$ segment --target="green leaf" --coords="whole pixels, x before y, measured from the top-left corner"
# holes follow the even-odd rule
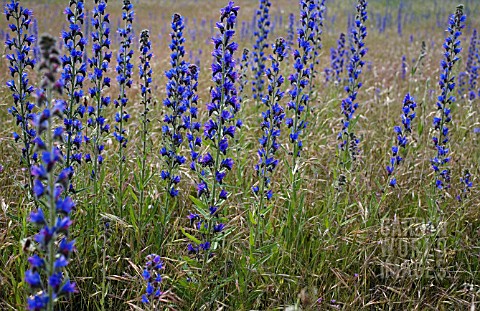
[[[197,245],[201,244],[201,241],[196,238],[190,234],[186,232],[184,228],[181,228],[182,233],[190,240],[196,244]]]
[[[210,216],[209,215],[206,211],[208,210],[208,208],[206,204],[200,200],[190,195],[189,197],[192,201],[193,202],[196,209],[205,219],[209,219]]]
[[[248,213],[249,220],[252,225],[257,225],[257,223],[253,214],[250,210]]]

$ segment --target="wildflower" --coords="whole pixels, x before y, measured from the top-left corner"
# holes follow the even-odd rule
[[[264,198],[271,199],[271,192],[270,188],[271,174],[278,164],[278,160],[274,158],[275,154],[279,147],[277,140],[281,132],[281,125],[285,116],[284,109],[279,103],[285,95],[281,88],[285,78],[280,73],[280,64],[287,55],[287,46],[286,41],[282,38],[278,38],[272,48],[274,56],[269,56],[272,63],[271,68],[266,69],[266,73],[268,80],[268,92],[261,101],[266,107],[266,111],[262,112],[263,121],[261,124],[263,134],[259,141],[261,146],[258,151],[259,161],[257,165],[255,165],[255,169],[259,178],[260,190],[258,186],[254,188],[254,192],[260,199],[260,209],[263,209],[263,202]]]
[[[464,71],[460,72],[458,75],[457,81],[458,80],[456,87],[457,87],[457,93],[460,97],[464,97],[464,96],[466,93],[466,87],[468,80],[468,73]]]
[[[132,39],[132,24],[134,16],[133,6],[130,0],[124,0],[122,8],[123,12],[121,17],[125,24],[124,28],[119,28],[118,33],[121,39],[121,44],[117,59],[118,64],[116,68],[117,74],[117,81],[119,85],[120,91],[118,99],[114,101],[115,107],[121,109],[116,114],[115,118],[118,125],[115,126],[114,136],[120,145],[120,163],[124,163],[125,159],[123,153],[123,149],[125,148],[128,141],[125,136],[125,130],[122,123],[129,121],[130,116],[124,109],[128,102],[128,98],[126,94],[126,87],[130,88],[132,84],[132,73],[133,65],[130,63],[134,53],[131,49]]]
[[[348,151],[357,150],[359,141],[358,139],[352,139],[354,135],[351,128],[351,121],[359,104],[355,102],[357,97],[358,91],[363,84],[359,81],[359,77],[365,64],[363,58],[367,52],[364,41],[367,34],[365,23],[368,17],[366,9],[368,4],[366,0],[358,0],[357,9],[354,26],[351,30],[351,34],[353,39],[353,44],[351,48],[351,56],[347,67],[348,79],[348,83],[344,90],[347,92],[347,98],[343,99],[341,105],[341,109],[343,116],[342,125],[342,129],[337,138],[342,141],[339,145],[339,147],[344,153],[342,164],[343,163],[346,168],[348,163],[356,160],[355,154]]]
[[[153,56],[151,50],[151,46],[149,30],[142,30],[140,37],[140,58],[139,73],[140,79],[141,105],[143,106],[143,110],[141,114],[142,118],[142,130],[141,134],[142,146],[141,168],[140,199],[140,217],[144,204],[144,199],[145,187],[147,172],[146,157],[147,159],[147,140],[149,129],[149,125],[150,121],[148,117],[152,100],[152,92],[151,88],[152,78],[152,70],[150,62]]]
[[[469,76],[468,89],[468,99],[473,100],[476,98],[478,73],[478,69],[480,66],[480,60],[476,58],[478,54],[477,41],[477,30],[474,28],[471,38],[468,54],[466,65],[466,72]]]
[[[313,41],[314,39],[312,60],[310,64],[311,68],[311,72],[309,86],[309,93],[311,97],[313,91],[314,81],[317,72],[315,68],[319,63],[319,58],[320,52],[322,48],[322,40],[324,16],[326,11],[325,0],[314,0],[315,4],[315,8],[311,15],[309,23],[313,20],[314,24]]]
[[[185,79],[186,90],[184,94],[184,100],[187,107],[187,113],[183,117],[183,121],[184,125],[187,130],[187,134],[186,134],[190,151],[190,168],[192,171],[196,171],[196,164],[199,154],[197,149],[201,146],[202,140],[199,133],[202,125],[198,121],[198,94],[197,94],[199,70],[197,65],[189,64]]]
[[[269,12],[271,4],[269,0],[259,0],[259,8],[256,12],[257,24],[254,34],[256,41],[253,47],[253,56],[252,69],[254,76],[252,83],[253,98],[258,102],[263,98],[264,86],[265,81],[264,81],[263,77],[265,70],[265,62],[267,61],[267,57],[265,54],[265,49],[267,49],[269,45],[267,41],[270,30],[270,17]]]
[[[396,167],[403,162],[403,158],[399,155],[400,149],[405,149],[408,143],[408,135],[410,135],[412,131],[411,124],[414,119],[416,115],[414,111],[417,106],[413,97],[412,98],[408,92],[403,101],[402,116],[402,122],[403,128],[399,126],[394,126],[394,131],[396,135],[396,144],[392,148],[392,154],[390,160],[390,164],[386,167],[387,173],[390,177],[389,186],[395,187],[397,183],[394,173]]]
[[[68,190],[71,168],[62,168],[63,157],[59,149],[54,144],[55,140],[54,129],[55,117],[61,118],[64,110],[65,103],[62,99],[55,101],[52,97],[53,91],[61,91],[63,87],[56,77],[57,70],[60,64],[55,38],[46,35],[41,38],[39,44],[42,56],[42,61],[39,67],[43,76],[41,87],[38,91],[37,98],[39,107],[44,107],[43,111],[36,116],[33,123],[37,127],[36,148],[41,155],[39,165],[32,166],[31,173],[34,178],[34,193],[37,199],[41,204],[36,211],[30,214],[29,221],[41,227],[40,231],[35,237],[38,252],[29,258],[30,268],[25,274],[25,281],[30,287],[31,294],[27,300],[28,310],[52,310],[55,303],[62,296],[66,296],[76,291],[75,284],[70,282],[63,272],[68,263],[70,255],[74,248],[74,241],[68,241],[68,232],[71,222],[69,215],[75,205],[71,198],[63,194]],[[42,276],[46,276],[46,279],[42,281]],[[42,208],[47,208],[46,214]]]
[[[293,49],[294,44],[295,32],[294,28],[295,24],[295,15],[292,13],[290,13],[289,16],[289,22],[287,30],[287,38],[286,38],[289,50]]]
[[[337,42],[337,49],[336,49],[332,47],[331,50],[331,68],[334,75],[334,80],[336,84],[340,83],[342,80],[342,76],[341,78],[344,68],[345,58],[346,54],[345,47],[345,41],[346,43],[345,34],[341,33],[339,38]]]
[[[431,159],[431,164],[435,174],[435,185],[440,191],[450,187],[450,170],[447,164],[450,162],[449,151],[449,141],[450,141],[448,124],[451,122],[451,112],[450,105],[455,102],[455,97],[451,94],[455,87],[453,72],[453,66],[459,59],[458,54],[462,51],[459,38],[461,36],[466,17],[463,13],[463,5],[458,5],[456,13],[450,16],[448,30],[449,36],[446,38],[443,46],[445,50],[444,58],[441,62],[441,71],[439,83],[441,94],[438,98],[436,103],[437,109],[437,113],[433,119],[433,128],[435,133],[432,139],[437,152],[436,156]]]
[[[461,194],[457,195],[457,199],[458,201],[462,201],[467,198],[470,192],[473,185],[472,177],[470,172],[467,168],[464,172],[463,177],[460,178],[460,181],[463,186],[463,188]]]
[[[293,51],[294,61],[294,73],[290,75],[288,79],[291,86],[289,93],[291,101],[287,104],[288,110],[293,110],[293,118],[286,119],[286,124],[290,131],[290,141],[293,145],[293,160],[292,167],[296,167],[296,160],[301,152],[303,144],[300,136],[307,125],[305,114],[302,115],[306,108],[310,99],[308,94],[305,89],[310,82],[312,72],[309,63],[312,58],[314,46],[314,30],[315,4],[315,0],[301,0],[301,25],[298,31],[298,48]]]
[[[163,293],[161,290],[161,286],[162,279],[161,272],[164,268],[164,264],[159,255],[151,254],[146,257],[146,262],[144,270],[142,274],[144,280],[147,284],[145,294],[143,294],[141,299],[142,303],[150,305],[153,311],[159,306],[159,301]]]
[[[123,166],[124,166],[125,158],[124,149],[126,148],[128,140],[126,137],[126,131],[123,124],[129,120],[130,116],[125,110],[125,108],[128,103],[128,98],[126,92],[126,88],[130,88],[132,84],[132,73],[133,65],[131,62],[134,52],[131,48],[132,42],[132,25],[134,17],[133,5],[130,0],[124,0],[122,8],[122,19],[124,23],[124,27],[117,30],[121,40],[121,45],[118,53],[116,70],[117,72],[117,81],[119,85],[119,92],[118,99],[114,101],[115,107],[120,110],[115,114],[115,120],[116,122],[114,136],[119,145],[118,158],[119,156],[119,183],[118,196],[119,206],[122,212],[123,202],[123,187],[124,179],[123,175],[124,171]]]
[[[238,94],[239,102],[243,104],[244,89],[248,82],[247,73],[248,68],[249,56],[250,51],[246,48],[243,51],[242,56],[240,62],[240,73],[238,81],[239,81],[239,89]]]
[[[397,32],[400,37],[402,37],[402,17],[403,10],[404,6],[404,2],[402,0],[399,5],[397,16]]]
[[[185,104],[184,98],[186,90],[185,84],[188,67],[187,63],[183,59],[185,55],[185,50],[183,45],[186,39],[183,37],[184,23],[183,17],[178,14],[173,14],[171,26],[172,26],[170,49],[171,50],[170,61],[171,68],[165,74],[168,80],[166,88],[166,92],[167,96],[163,102],[167,110],[162,128],[163,140],[163,146],[160,153],[165,159],[166,168],[162,172],[162,179],[166,182],[165,191],[172,197],[177,196],[178,192],[176,188],[177,183],[175,180],[180,181],[180,177],[177,172],[180,165],[182,165],[187,160],[179,154],[179,149],[184,139],[184,125],[182,122],[183,115],[188,109],[188,105]]]
[[[88,59],[88,63],[92,71],[88,76],[94,86],[89,89],[89,94],[93,101],[93,105],[88,108],[88,113],[91,117],[88,121],[88,125],[93,128],[91,140],[93,141],[93,170],[91,176],[94,180],[95,194],[97,194],[98,189],[97,176],[101,176],[98,171],[103,161],[102,151],[104,150],[103,139],[103,134],[109,132],[110,127],[103,115],[105,108],[109,105],[111,101],[110,97],[104,95],[104,90],[110,86],[110,78],[105,75],[108,69],[109,62],[111,61],[112,53],[108,51],[111,43],[110,38],[110,27],[109,14],[106,13],[107,0],[95,0],[95,6],[93,10],[92,25],[94,30],[91,34],[92,42],[92,57]]]
[[[83,126],[80,118],[83,118],[86,108],[80,101],[84,96],[83,85],[86,75],[87,68],[83,56],[87,42],[87,38],[83,35],[81,27],[83,25],[85,17],[83,0],[72,0],[64,12],[69,23],[69,31],[62,31],[62,38],[68,54],[65,54],[61,59],[63,69],[62,74],[65,92],[68,98],[64,113],[65,117],[64,122],[66,159],[64,167],[73,169],[73,163],[81,164],[81,154],[79,150],[82,142],[82,134]],[[73,186],[69,185],[69,190],[73,191]]]
[[[34,117],[33,109],[36,106],[28,100],[34,89],[33,85],[29,85],[28,72],[28,66],[33,70],[35,63],[35,59],[30,57],[30,52],[32,45],[35,41],[35,36],[27,34],[32,21],[33,12],[27,8],[22,7],[17,0],[12,0],[5,5],[5,16],[9,22],[13,20],[9,27],[14,38],[7,37],[5,43],[6,49],[12,52],[6,55],[9,65],[10,74],[13,79],[7,81],[6,85],[12,93],[14,105],[7,110],[16,120],[16,125],[21,127],[20,135],[14,132],[13,135],[15,142],[21,142],[22,146],[21,155],[21,162],[28,172],[33,164],[33,145],[32,141],[36,135],[35,129],[30,127],[30,122]],[[30,194],[33,187],[33,180],[32,176],[28,176],[28,182],[27,187]]]
[[[232,169],[233,161],[227,154],[230,146],[229,141],[235,137],[236,126],[240,126],[234,115],[239,111],[240,107],[235,86],[237,75],[235,68],[234,54],[239,46],[232,40],[235,33],[235,26],[239,7],[235,6],[232,0],[228,5],[221,9],[220,21],[216,23],[219,34],[213,38],[214,50],[212,54],[213,58],[212,69],[212,77],[214,85],[210,92],[212,100],[206,105],[210,118],[204,125],[204,136],[206,141],[211,143],[211,148],[215,153],[214,157],[207,151],[198,161],[202,168],[199,173],[198,190],[199,197],[209,209],[208,218],[199,222],[195,228],[200,231],[204,240],[200,245],[189,245],[189,251],[197,255],[204,252],[208,257],[212,255],[210,251],[212,235],[225,227],[220,225],[219,210],[228,197],[228,193],[224,187],[224,180],[228,171]],[[208,214],[207,210],[202,215]],[[217,227],[217,231],[212,230]]]

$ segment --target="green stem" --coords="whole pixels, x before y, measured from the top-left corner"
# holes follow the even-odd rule
[[[214,168],[213,174],[211,174],[213,177],[213,184],[212,193],[210,197],[210,201],[208,207],[215,206],[217,189],[216,174],[219,168],[220,156],[220,150],[219,145],[221,140],[223,136],[223,118],[221,117],[221,113],[224,109],[225,93],[225,89],[224,87],[226,78],[225,67],[225,61],[222,60],[222,71],[221,97],[219,105],[219,110],[217,118],[218,123],[217,138],[216,152]],[[213,218],[209,217],[208,221],[208,225],[206,237],[206,241],[210,242],[212,235],[212,230]],[[222,47],[222,55],[225,55],[225,47],[227,43],[224,35]],[[204,258],[202,271],[205,271],[205,267],[208,260],[208,253]]]
[[[140,224],[142,223],[143,210],[145,202],[144,194],[145,194],[146,172],[147,142],[148,122],[147,113],[148,106],[147,97],[147,92],[143,96],[144,111],[143,120],[142,144],[142,154],[141,165],[140,198],[139,214],[138,218],[139,228],[144,226]],[[145,85],[147,85],[147,76],[145,76],[144,81]]]
[[[49,194],[48,198],[49,214],[49,225],[54,227],[56,214],[55,193],[55,181],[53,177],[53,171],[47,174]],[[47,247],[48,255],[48,269],[47,271],[49,276],[54,275],[55,251],[55,243],[52,238]],[[51,136],[53,128],[52,127],[52,120],[48,120],[48,131],[46,136],[48,148],[48,152],[53,153],[53,140]],[[54,311],[54,289],[48,281],[48,296],[49,298],[47,306],[48,311]],[[50,87],[47,90],[47,97],[46,101],[47,109],[50,109],[52,98],[52,91]]]

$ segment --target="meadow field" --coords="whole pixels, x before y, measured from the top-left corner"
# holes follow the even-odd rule
[[[480,310],[480,35],[480,1],[437,0],[235,0],[51,0],[3,0],[4,14],[0,21],[0,37],[5,43],[0,64],[0,219],[0,310]]]

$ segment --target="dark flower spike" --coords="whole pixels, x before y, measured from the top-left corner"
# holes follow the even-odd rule
[[[342,76],[344,69],[345,60],[346,52],[345,48],[346,38],[344,33],[341,33],[339,38],[337,42],[337,48],[331,48],[331,70],[333,74],[334,83],[339,85],[342,81]]]
[[[21,134],[13,133],[15,142],[21,142],[22,147],[20,161],[24,167],[28,172],[34,162],[33,157],[33,145],[32,141],[36,135],[35,129],[30,127],[30,121],[34,119],[34,114],[33,110],[35,105],[29,101],[29,97],[34,91],[34,87],[29,85],[28,72],[28,68],[33,69],[35,64],[35,60],[31,55],[30,51],[35,40],[34,35],[28,35],[29,28],[32,23],[33,12],[30,10],[21,6],[19,2],[15,0],[11,0],[5,6],[5,15],[9,24],[12,36],[7,35],[5,42],[5,46],[7,50],[6,57],[9,63],[9,70],[12,80],[8,80],[6,84],[12,94],[13,104],[7,111],[16,119],[16,125],[21,127]],[[28,175],[28,181],[27,186],[30,193],[33,191],[33,177]]]
[[[354,135],[351,124],[355,112],[358,107],[358,103],[356,102],[358,91],[363,84],[359,81],[359,77],[365,64],[364,57],[367,52],[364,41],[367,35],[367,30],[365,24],[367,20],[367,0],[358,0],[357,9],[354,26],[351,30],[351,36],[353,40],[353,44],[350,50],[350,59],[347,67],[348,83],[345,89],[347,96],[341,103],[341,111],[343,116],[342,125],[342,129],[338,136],[340,142],[339,147],[344,153],[342,160],[344,167],[348,168],[351,163],[355,161],[358,153],[358,139],[351,139]]]
[[[307,125],[305,110],[309,110],[308,106],[310,99],[308,90],[306,89],[310,82],[312,71],[312,66],[311,61],[314,53],[315,37],[315,20],[317,13],[315,0],[302,0],[300,3],[301,8],[300,12],[301,24],[298,30],[298,40],[297,49],[293,51],[294,63],[294,73],[290,75],[288,79],[290,82],[291,87],[289,91],[290,99],[287,105],[288,110],[293,110],[293,117],[286,120],[286,124],[290,131],[289,139],[293,146],[293,160],[292,167],[295,167],[297,159],[301,154],[303,143],[301,139],[303,132]]]
[[[263,203],[265,199],[270,200],[272,195],[270,179],[273,172],[278,164],[279,160],[275,158],[275,154],[280,145],[277,141],[281,133],[281,126],[285,116],[284,109],[280,103],[284,96],[282,89],[284,78],[280,73],[280,65],[287,55],[288,46],[286,40],[282,38],[278,38],[272,48],[274,54],[270,56],[271,63],[271,67],[266,70],[266,74],[268,79],[268,90],[261,102],[266,106],[266,110],[262,114],[263,119],[261,126],[263,134],[259,141],[260,143],[260,149],[258,150],[259,160],[255,168],[259,180],[258,185],[254,187],[253,191],[259,199],[259,210],[256,212],[258,217],[264,208]]]
[[[62,77],[64,89],[68,99],[64,111],[64,121],[65,143],[66,155],[65,168],[73,168],[74,163],[81,164],[81,157],[80,148],[82,141],[82,135],[83,127],[81,119],[85,113],[85,106],[80,102],[84,96],[83,85],[86,75],[87,66],[84,60],[85,47],[88,41],[81,30],[85,20],[84,0],[71,0],[64,13],[69,24],[69,31],[63,31],[62,34],[63,43],[68,53],[61,58],[62,66]]]
[[[269,48],[268,39],[268,35],[270,31],[270,15],[269,11],[271,6],[270,0],[259,0],[259,7],[256,12],[257,25],[254,34],[256,41],[253,47],[252,56],[252,71],[254,76],[252,82],[253,99],[259,102],[262,100],[265,86],[264,75],[266,67],[267,55],[266,57],[265,50]]]
[[[403,100],[402,115],[402,126],[395,126],[394,131],[396,135],[396,144],[392,148],[390,161],[386,168],[389,179],[389,186],[394,187],[398,184],[394,175],[395,169],[403,162],[403,158],[400,155],[400,149],[405,150],[408,144],[408,138],[412,131],[412,122],[416,115],[414,111],[417,105],[415,102],[414,98],[407,94]]]
[[[132,42],[132,24],[134,16],[133,6],[130,0],[124,0],[122,8],[122,19],[124,22],[124,28],[119,28],[118,33],[120,37],[121,43],[120,49],[117,56],[117,64],[116,68],[117,76],[117,80],[120,90],[118,99],[114,100],[115,107],[119,109],[115,117],[117,124],[115,127],[114,137],[120,146],[119,156],[119,160],[122,164],[125,160],[123,152],[128,140],[125,135],[124,123],[127,122],[130,116],[125,110],[125,108],[128,103],[128,98],[126,93],[126,89],[131,87],[132,83],[132,72],[133,66],[131,62],[134,53],[131,48]]]
[[[247,75],[249,60],[249,54],[250,52],[246,47],[243,51],[242,56],[239,62],[240,64],[240,72],[238,81],[239,86],[238,97],[239,103],[243,104],[244,98],[244,91],[245,87],[248,83],[248,79]]]
[[[103,135],[109,132],[110,126],[103,115],[106,107],[110,104],[111,100],[109,96],[104,96],[106,87],[110,87],[110,78],[106,75],[112,55],[109,51],[111,43],[110,36],[110,23],[109,14],[106,13],[107,0],[95,0],[95,4],[91,21],[93,29],[91,34],[92,42],[92,57],[88,59],[88,64],[91,70],[89,77],[93,85],[89,90],[89,94],[94,104],[88,108],[90,117],[87,122],[88,126],[93,128],[91,135],[88,139],[92,140],[93,156],[92,160],[93,164],[93,168],[91,176],[94,180],[95,194],[98,191],[97,178],[103,158],[101,154],[104,148],[103,141]]]
[[[449,155],[449,146],[450,138],[448,125],[451,121],[451,106],[456,100],[452,94],[455,87],[455,78],[453,74],[453,66],[459,61],[459,53],[462,51],[460,37],[465,24],[466,17],[463,13],[463,5],[458,5],[456,11],[456,13],[450,16],[448,30],[447,28],[448,35],[443,45],[445,51],[444,56],[440,64],[441,68],[439,83],[441,93],[436,102],[437,112],[433,119],[433,125],[434,135],[432,138],[436,151],[436,156],[430,160],[432,168],[435,173],[435,185],[438,190],[445,190],[450,188],[450,169],[448,164],[451,159]]]
[[[64,103],[55,102],[52,91],[62,92],[63,87],[57,78],[60,67],[60,61],[56,47],[56,41],[53,37],[46,35],[41,38],[39,42],[42,59],[39,67],[42,75],[42,83],[37,95],[38,105],[44,108],[43,112],[36,116],[33,123],[36,127],[38,135],[43,134],[43,140],[38,136],[35,140],[41,155],[39,164],[32,167],[31,173],[34,178],[34,192],[39,202],[46,210],[39,208],[30,214],[29,221],[41,228],[39,232],[34,239],[38,244],[38,252],[29,258],[30,268],[25,274],[25,281],[30,287],[30,294],[27,299],[28,310],[53,310],[55,304],[60,297],[69,295],[77,290],[75,284],[70,282],[64,273],[65,268],[68,264],[70,255],[74,249],[74,241],[68,241],[68,232],[71,225],[70,214],[75,206],[74,202],[66,193],[70,184],[69,179],[72,174],[69,168],[63,169],[63,157],[55,142],[58,130],[55,126],[55,120],[63,122]]]
[[[152,102],[152,92],[151,88],[152,78],[152,74],[151,61],[153,57],[151,49],[151,44],[149,30],[142,30],[140,37],[140,47],[139,45],[140,56],[139,75],[140,81],[141,103],[143,110],[141,115],[142,117],[142,130],[141,134],[142,140],[141,177],[140,200],[140,219],[143,211],[145,196],[145,189],[147,177],[147,166],[146,162],[147,156],[147,140],[149,129],[149,125],[150,121],[148,117]]]
[[[186,134],[190,151],[190,168],[192,171],[196,171],[196,164],[198,161],[199,154],[198,150],[201,145],[202,141],[200,134],[201,126],[200,122],[198,122],[198,93],[197,95],[199,70],[198,65],[190,64],[185,77],[185,87],[184,100],[187,110],[183,118],[183,123],[186,130]]]
[[[117,76],[117,80],[119,87],[119,93],[118,97],[114,102],[116,108],[118,109],[115,118],[116,123],[115,130],[113,134],[115,139],[119,143],[118,158],[119,177],[118,198],[119,210],[123,211],[124,181],[124,173],[125,151],[128,140],[126,136],[126,130],[124,124],[130,119],[130,115],[126,112],[126,107],[128,103],[127,88],[131,87],[133,82],[132,77],[133,64],[131,62],[134,52],[131,47],[132,43],[132,35],[133,29],[132,25],[134,17],[133,5],[130,0],[124,0],[122,8],[122,19],[125,27],[117,29],[120,39],[120,48],[117,57],[117,64],[116,68]]]
[[[292,13],[290,13],[289,16],[289,22],[287,30],[287,43],[289,51],[290,52],[292,51],[294,47],[295,31],[295,15]],[[287,62],[288,60],[290,58],[287,58]]]
[[[311,72],[309,86],[309,95],[311,96],[313,91],[314,85],[314,79],[316,76],[317,70],[316,72],[316,67],[319,63],[320,59],[319,58],[320,52],[323,46],[322,39],[323,30],[324,24],[324,17],[326,10],[325,0],[315,0],[315,11],[311,18],[313,18],[314,24],[314,36],[312,60],[310,64],[311,68]]]
[[[166,113],[163,122],[162,130],[163,146],[160,152],[165,162],[165,167],[162,172],[165,182],[165,191],[172,197],[178,196],[177,184],[174,180],[181,180],[178,171],[180,166],[185,162],[185,158],[179,154],[179,150],[184,140],[185,132],[184,114],[189,110],[189,101],[184,99],[187,97],[189,79],[188,72],[189,68],[187,63],[184,61],[185,51],[184,45],[185,39],[183,35],[184,27],[184,18],[178,14],[173,14],[171,23],[172,31],[170,34],[171,40],[169,47],[171,51],[170,58],[170,69],[164,73],[168,79],[166,87],[166,97],[163,102],[166,109]]]
[[[468,89],[468,99],[473,100],[478,96],[477,92],[478,90],[477,85],[477,81],[479,74],[480,60],[478,56],[479,47],[477,47],[477,31],[475,28],[472,33],[466,64],[466,72],[469,76]]]
[[[210,90],[211,101],[206,105],[210,118],[204,125],[204,138],[210,145],[214,155],[208,152],[198,158],[199,167],[197,171],[199,179],[197,183],[198,196],[210,210],[209,217],[200,220],[193,223],[194,228],[201,232],[203,242],[199,245],[188,245],[189,253],[208,258],[213,255],[211,251],[211,243],[214,234],[219,234],[213,229],[223,230],[224,226],[220,226],[219,215],[223,204],[228,197],[228,193],[224,187],[224,180],[228,172],[233,167],[233,159],[227,156],[232,145],[228,142],[233,141],[237,127],[241,124],[235,117],[240,108],[235,86],[238,76],[235,67],[234,54],[238,48],[238,44],[232,40],[235,34],[235,26],[239,7],[235,6],[232,0],[228,5],[221,9],[220,21],[216,23],[218,34],[212,38],[214,49],[212,53],[213,58],[212,69],[212,78],[214,85]],[[206,215],[209,211],[203,211],[201,215]]]

